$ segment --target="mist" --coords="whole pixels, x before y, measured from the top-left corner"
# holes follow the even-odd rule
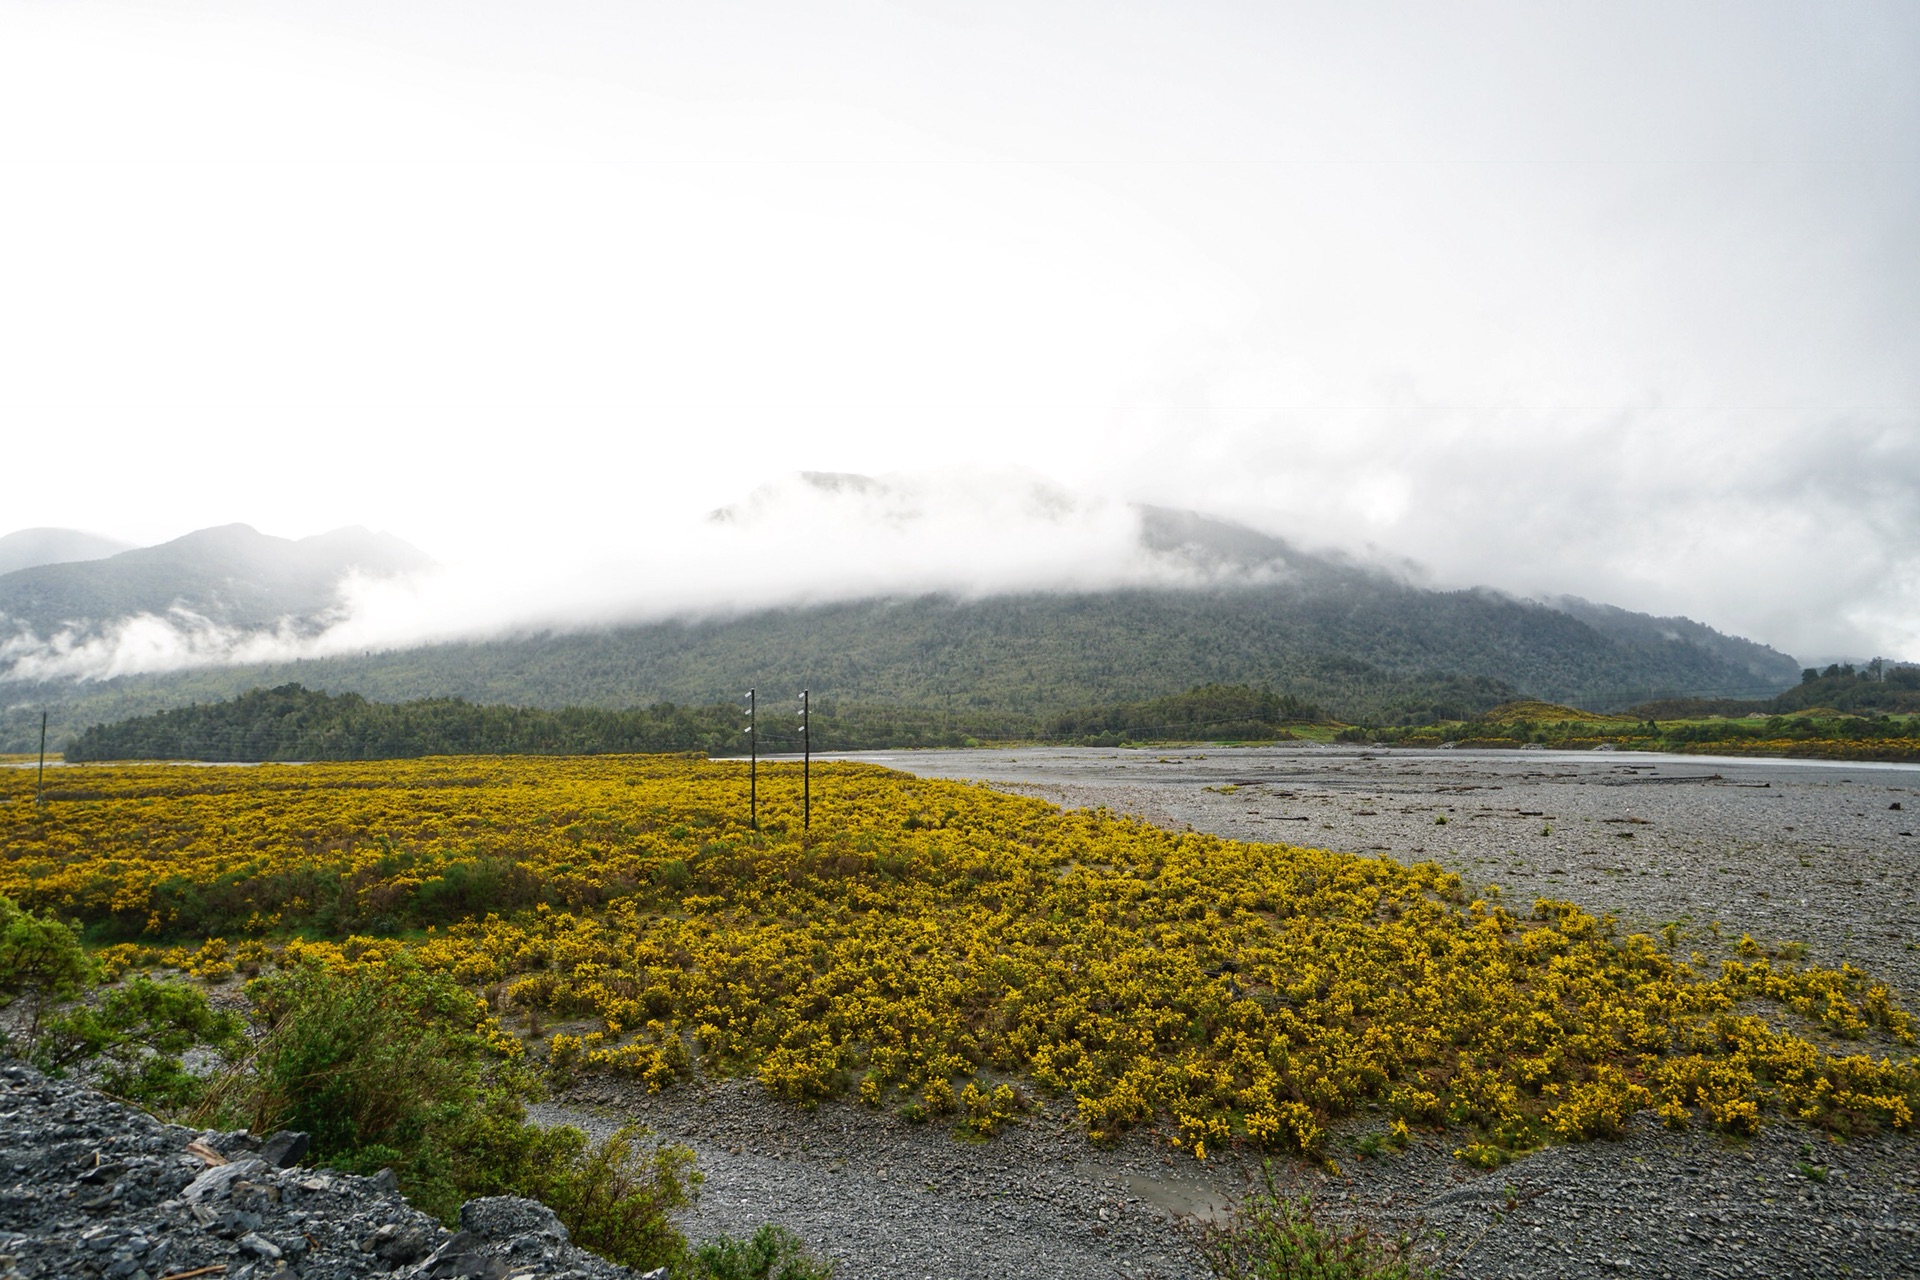
[[[1127,514],[1139,502],[1218,513],[1297,542],[1420,567],[1431,584],[1579,596],[1691,617],[1815,661],[1920,652],[1920,116],[1920,12],[1894,4],[848,6],[828,12],[749,2],[675,13],[586,0],[530,10],[348,4],[0,5],[0,119],[0,172],[19,197],[0,208],[0,394],[10,475],[0,527],[85,526],[144,544],[233,519],[287,535],[358,523],[408,538],[445,564],[431,580],[351,583],[324,630],[237,638],[185,617],[137,619],[126,636],[41,637],[20,659],[75,673],[218,661],[255,644],[313,653],[898,592],[1096,588],[1177,571],[1139,556]],[[806,469],[890,477],[892,497],[751,493]]]
[[[1030,473],[981,473],[932,476],[805,473],[779,478],[697,518],[632,523],[626,545],[532,541],[403,576],[346,575],[335,607],[314,618],[287,618],[266,630],[228,627],[186,609],[60,629],[45,638],[23,630],[0,644],[0,666],[13,681],[88,680],[210,666],[273,662],[531,633],[731,616],[757,610],[934,593],[960,598],[1033,591],[1094,591],[1123,586],[1192,587],[1226,582],[1267,583],[1286,576],[1285,566],[1212,563],[1142,543],[1142,513],[1137,506],[1077,495]]]

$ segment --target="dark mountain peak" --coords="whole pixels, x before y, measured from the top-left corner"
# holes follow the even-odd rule
[[[37,527],[15,531],[0,537],[0,575],[38,566],[102,559],[130,549],[132,544],[79,530],[65,528]]]
[[[1140,516],[1140,542],[1148,551],[1181,557],[1203,565],[1256,569],[1280,566],[1293,569],[1307,558],[1284,540],[1245,526],[1191,511],[1142,504],[1137,509]]]

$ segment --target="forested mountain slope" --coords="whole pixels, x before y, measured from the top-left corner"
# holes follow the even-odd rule
[[[1683,619],[1662,619],[1576,602],[1584,615],[1490,591],[1428,589],[1380,567],[1301,550],[1256,531],[1186,513],[1148,510],[1141,524],[1142,551],[1189,585],[961,598],[929,595],[769,609],[728,618],[675,620],[599,631],[554,632],[307,661],[213,669],[76,684],[11,682],[0,689],[10,709],[0,721],[0,745],[20,751],[37,731],[39,706],[53,709],[56,741],[88,725],[287,683],[396,703],[426,698],[546,708],[696,706],[737,699],[751,686],[776,699],[808,688],[842,707],[913,709],[985,730],[1219,683],[1269,687],[1351,722],[1420,722],[1467,717],[1520,695],[1606,710],[1658,697],[1767,698],[1796,683],[1800,670],[1790,657]],[[147,563],[133,553],[72,570]]]

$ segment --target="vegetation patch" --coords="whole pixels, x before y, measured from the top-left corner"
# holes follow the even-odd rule
[[[1327,1227],[1316,1219],[1309,1196],[1288,1196],[1277,1189],[1269,1167],[1264,1187],[1250,1194],[1227,1223],[1202,1230],[1202,1251],[1211,1270],[1224,1280],[1275,1280],[1298,1277],[1314,1280],[1419,1280],[1432,1274],[1416,1261],[1410,1239],[1384,1239],[1360,1224],[1343,1230]]]
[[[219,978],[236,971],[354,973],[405,964],[483,998],[472,1021],[506,1053],[512,1027],[563,1067],[620,1072],[664,1089],[694,1070],[753,1075],[800,1106],[845,1093],[983,1133],[1018,1117],[1011,1077],[1072,1096],[1092,1137],[1153,1121],[1195,1154],[1228,1141],[1318,1155],[1330,1120],[1375,1105],[1414,1126],[1465,1126],[1464,1158],[1487,1162],[1550,1140],[1605,1137],[1647,1107],[1669,1122],[1749,1131],[1774,1114],[1844,1131],[1911,1125],[1920,1090],[1912,1023],[1887,990],[1856,970],[1808,968],[1756,950],[1711,969],[1566,902],[1542,901],[1521,914],[1469,896],[1441,867],[1185,833],[858,764],[814,769],[811,833],[802,830],[797,768],[762,767],[758,832],[748,825],[745,766],[677,757],[462,759],[223,770],[116,767],[67,772],[45,806],[31,804],[31,779],[0,778],[0,889],[28,907],[84,920],[108,965],[165,964]],[[1821,1044],[1785,1028],[1818,1025]]]

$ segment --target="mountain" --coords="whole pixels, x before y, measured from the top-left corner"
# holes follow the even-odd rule
[[[1615,606],[1593,603],[1574,596],[1562,596],[1550,599],[1547,604],[1585,622],[1602,632],[1638,646],[1656,648],[1668,644],[1691,645],[1747,672],[1760,684],[1776,684],[1798,678],[1793,660],[1771,648],[1743,638],[1729,636],[1685,617],[1660,617],[1632,612]]]
[[[21,530],[0,537],[0,576],[38,566],[101,559],[131,549],[131,544],[74,529],[41,527]]]
[[[1522,695],[1599,710],[1665,697],[1768,698],[1796,684],[1801,671],[1791,657],[1682,618],[1657,618],[1578,600],[1530,601],[1488,590],[1437,590],[1421,584],[1416,570],[1306,550],[1246,527],[1188,512],[1141,509],[1138,546],[1147,585],[1083,592],[1028,592],[972,598],[927,593],[773,609],[727,618],[686,619],[601,630],[534,634],[301,661],[122,677],[79,685],[12,681],[0,688],[13,710],[0,714],[0,749],[21,749],[26,724],[47,704],[60,731],[286,684],[389,703],[436,698],[543,708],[712,704],[758,687],[765,702],[808,688],[845,718],[867,709],[887,723],[909,710],[977,734],[1120,703],[1144,702],[1207,685],[1245,685],[1295,697],[1345,721],[1421,723],[1469,716]],[[320,613],[348,565],[392,573],[425,559],[406,545],[353,529],[293,544],[236,525],[89,564],[47,566],[0,577],[0,610],[46,621],[182,605],[236,627]]]
[[[201,530],[162,544],[83,561],[37,564],[0,575],[0,617],[9,631],[27,631],[44,638],[64,630],[87,634],[129,617],[182,610],[222,626],[245,629],[272,626],[285,619],[308,620],[336,605],[340,580],[354,570],[379,577],[409,571],[430,563],[424,554],[397,538],[355,527],[297,540],[267,536],[242,523]]]

